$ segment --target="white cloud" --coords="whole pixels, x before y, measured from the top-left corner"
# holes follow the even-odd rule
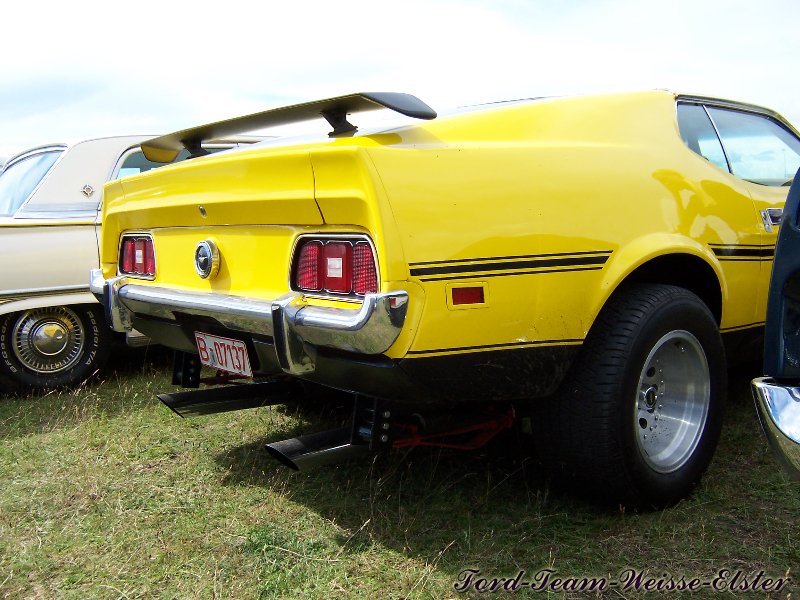
[[[771,106],[800,124],[800,107],[792,74],[800,45],[793,31],[799,8],[794,0],[644,2],[633,0],[570,1],[474,0],[338,1],[307,0],[301,3],[249,2],[238,0],[209,4],[181,0],[119,4],[92,0],[73,3],[46,1],[35,3],[13,3],[3,7],[0,42],[0,156],[40,142],[127,133],[159,133],[285,104],[359,91],[404,91],[416,94],[436,108],[507,98],[658,87],[734,98]]]

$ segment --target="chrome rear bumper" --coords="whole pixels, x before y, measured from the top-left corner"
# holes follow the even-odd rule
[[[755,378],[751,384],[759,419],[771,446],[779,460],[793,478],[800,480],[800,387],[794,387],[780,384],[771,378]]]
[[[313,347],[318,346],[371,355],[383,353],[395,342],[403,326],[407,312],[408,294],[404,291],[399,291],[365,295],[359,310],[311,306],[307,304],[302,294],[290,293],[273,300],[246,298],[232,295],[186,292],[135,283],[135,279],[116,277],[106,280],[98,268],[90,273],[90,289],[105,308],[108,321],[114,331],[124,332],[131,331],[133,315],[142,315],[176,321],[176,314],[211,317],[228,329],[273,337],[281,369],[292,374],[307,373],[314,370]]]

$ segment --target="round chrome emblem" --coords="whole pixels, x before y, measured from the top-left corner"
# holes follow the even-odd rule
[[[220,258],[218,250],[215,244],[209,240],[205,240],[198,243],[195,252],[195,267],[198,274],[202,279],[213,278],[219,271]]]

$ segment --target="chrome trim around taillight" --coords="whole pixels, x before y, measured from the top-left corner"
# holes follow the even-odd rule
[[[297,250],[303,240],[308,239],[321,241],[325,240],[346,243],[350,243],[354,248],[357,243],[366,242],[370,246],[375,267],[377,284],[380,290],[381,277],[376,248],[370,237],[364,234],[351,234],[345,233],[335,234],[327,233],[325,234],[302,234],[296,237],[291,250],[288,277],[288,289],[295,291],[311,298],[315,298],[361,302],[366,295],[353,292],[345,293],[328,292],[324,290],[318,291],[308,291],[299,289],[294,285],[293,276]]]
[[[135,231],[131,232],[126,232],[121,235],[118,242],[117,258],[116,263],[118,277],[119,276],[129,277],[137,279],[150,280],[154,280],[157,269],[156,267],[157,263],[154,241],[151,232],[140,232]],[[153,264],[154,272],[152,275],[131,273],[126,273],[121,270],[120,265],[122,249],[122,245],[125,238],[144,238],[149,239],[153,249]]]

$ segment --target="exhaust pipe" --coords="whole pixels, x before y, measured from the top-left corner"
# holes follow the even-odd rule
[[[369,451],[369,445],[362,443],[352,443],[351,435],[352,431],[349,427],[311,434],[267,444],[266,449],[272,456],[284,465],[296,471],[303,470],[361,455]]]
[[[266,382],[235,385],[157,395],[158,399],[175,413],[184,418],[279,404],[302,397],[302,389],[295,382],[270,381]]]

